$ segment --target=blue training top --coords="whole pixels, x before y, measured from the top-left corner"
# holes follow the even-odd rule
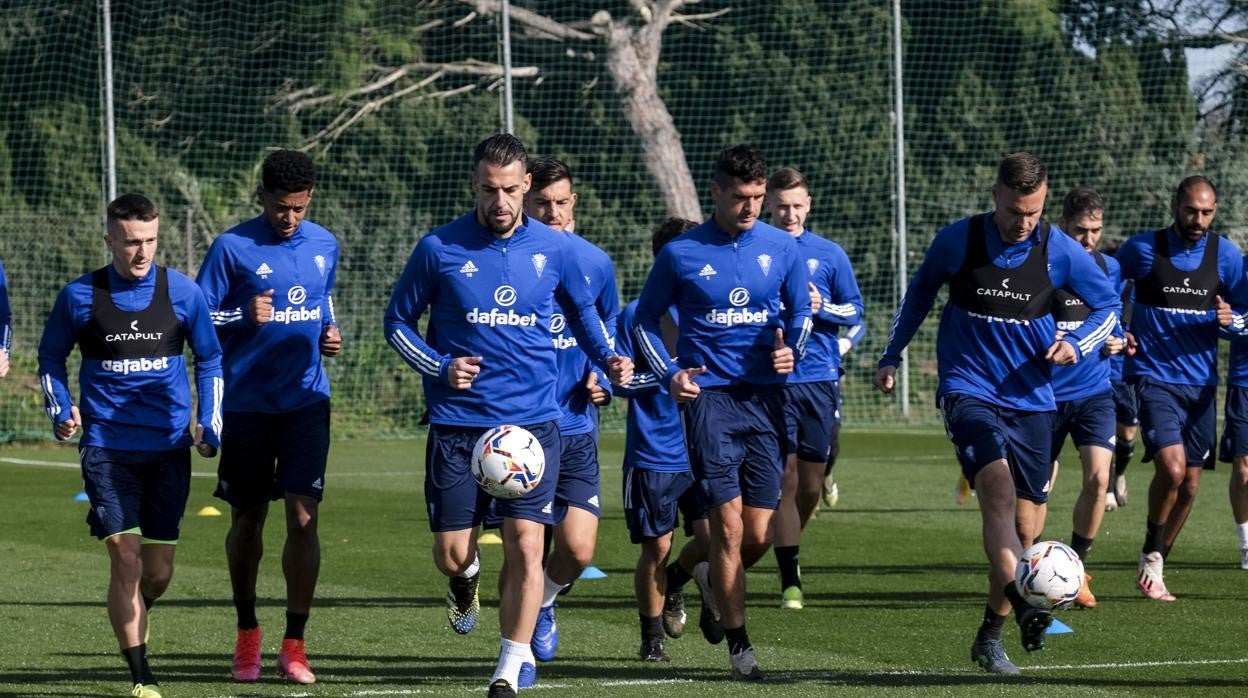
[[[1081,359],[1078,363],[1068,366],[1052,366],[1052,377],[1054,396],[1058,403],[1088,398],[1111,390],[1113,364],[1111,357],[1097,351]],[[1101,255],[1100,259],[1104,261],[1106,267],[1104,273],[1117,290],[1121,288],[1120,268],[1116,260],[1106,255]],[[1080,327],[1085,320],[1071,320],[1064,322],[1059,317],[1056,322],[1058,331],[1067,332]],[[1068,296],[1062,300],[1068,303],[1076,303],[1086,311],[1086,306],[1081,299]],[[1115,334],[1120,334],[1120,324],[1115,330]]]
[[[775,373],[771,356],[775,345],[775,329],[784,329],[784,342],[794,350],[795,360],[803,361],[811,328],[808,272],[795,240],[788,233],[761,222],[733,237],[711,219],[668,242],[658,254],[638,302],[635,341],[654,371],[661,375],[665,388],[680,369],[705,366],[708,371],[695,379],[702,388],[743,384],[758,385],[783,384],[788,376]],[[679,365],[671,357],[661,341],[659,318],[674,305],[682,321],[677,347]],[[789,311],[781,316],[782,307]]]
[[[228,412],[286,413],[330,398],[330,387],[320,354],[320,339],[325,328],[336,324],[332,296],[339,253],[336,239],[327,229],[305,219],[290,238],[279,237],[262,214],[223,233],[212,244],[196,279],[203,290],[223,348]],[[254,297],[272,288],[273,320],[255,325],[244,317],[244,308]]]
[[[477,221],[473,211],[421,237],[394,288],[384,321],[387,341],[411,367],[421,373],[431,423],[471,427],[491,427],[506,423],[524,425],[559,419],[562,412],[557,398],[558,366],[550,325],[560,309],[582,348],[599,368],[605,369],[613,350],[570,238],[526,216],[510,238],[499,238]],[[454,389],[448,382],[448,368],[454,358],[481,356],[480,373],[467,390]],[[419,330],[420,318],[429,310],[428,330],[423,338]]]
[[[598,384],[611,393],[612,388],[607,376],[594,368],[561,313],[557,313],[551,317],[551,338],[558,355],[558,398],[562,411],[559,421],[560,434],[569,435],[592,433],[598,426],[598,407],[590,402],[585,384],[591,370],[597,374]],[[590,292],[595,298],[597,311],[609,333],[614,333],[620,308],[614,267],[607,253],[575,233],[569,231],[564,233],[578,259]]]
[[[796,364],[795,371],[788,379],[788,383],[804,383],[840,380],[841,355],[839,349],[839,330],[843,327],[850,328],[847,335],[852,345],[861,338],[864,303],[848,256],[840,245],[807,230],[795,238],[800,256],[804,260],[809,276],[822,298],[820,310],[812,315],[812,330],[805,357]]]
[[[617,333],[617,349],[621,355],[630,357],[636,364],[634,379],[627,387],[616,387],[616,393],[629,399],[627,414],[624,466],[663,472],[684,472],[690,469],[682,423],[678,405],[663,386],[659,375],[650,369],[643,355],[637,349],[633,334],[638,327],[636,315],[638,300],[628,304],[619,317]]]
[[[1182,278],[1175,281],[1174,288],[1209,305],[1208,309],[1189,307],[1161,307],[1144,296],[1142,282],[1154,270],[1157,231],[1147,231],[1131,237],[1122,246],[1118,254],[1124,281],[1135,281],[1134,306],[1129,329],[1136,338],[1139,350],[1125,361],[1123,376],[1127,380],[1147,377],[1170,384],[1199,385],[1217,385],[1216,357],[1219,328],[1211,295],[1219,294],[1237,309],[1248,307],[1248,285],[1245,281],[1242,254],[1230,239],[1208,232],[1192,245],[1169,228],[1163,234],[1170,251],[1169,264]],[[1203,262],[1207,264],[1208,288],[1192,283]],[[1214,236],[1217,240],[1216,259],[1205,260],[1207,246]],[[1193,272],[1188,276],[1182,276],[1182,272]]]
[[[11,325],[11,307],[8,292],[7,276],[2,263],[0,263],[0,347],[7,352],[11,351],[12,336]]]
[[[1031,319],[1007,318],[972,312],[948,301],[942,312],[937,337],[938,397],[951,393],[966,394],[1005,408],[1030,411],[1055,410],[1049,363],[1043,358],[1057,331],[1052,316],[1045,313]],[[1079,360],[1099,351],[1116,324],[1120,304],[1112,284],[1081,245],[1055,228],[1042,236],[1043,223],[1024,241],[1007,245],[989,214],[983,214],[983,238],[976,243],[985,247],[990,266],[1002,271],[1019,269],[1030,259],[1033,248],[1045,245],[1048,288],[1067,288],[1083,298],[1092,311],[1082,326],[1068,333],[1063,340],[1074,347]],[[902,349],[907,346],[932,308],[941,287],[955,278],[967,257],[971,217],[953,223],[937,233],[894,318],[888,341],[878,365],[898,366]],[[985,289],[985,296],[1011,294],[1008,276],[1002,279],[1002,289]]]
[[[77,343],[83,355],[79,374],[82,429],[81,445],[133,451],[167,450],[191,446],[190,425],[192,404],[182,344],[185,339],[193,352],[198,401],[197,424],[204,425],[204,441],[215,447],[220,445],[222,382],[221,351],[202,292],[186,275],[152,265],[143,279],[126,280],[110,265],[100,272],[86,274],[69,283],[59,293],[48,318],[38,351],[39,372],[47,413],[54,426],[71,418],[66,360]],[[165,272],[166,299],[157,298],[158,278]],[[97,309],[110,316],[111,324],[100,325]],[[103,297],[97,306],[96,279]]]

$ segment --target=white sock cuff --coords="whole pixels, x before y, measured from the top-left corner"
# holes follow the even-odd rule
[[[544,607],[551,606],[555,601],[558,595],[567,585],[556,582],[552,580],[548,573],[544,573],[544,591],[541,605]]]
[[[479,553],[474,559],[474,561],[462,572],[458,576],[465,578],[470,578],[479,572],[480,568]]]
[[[1241,549],[1248,549],[1248,522],[1237,523],[1237,528]]]

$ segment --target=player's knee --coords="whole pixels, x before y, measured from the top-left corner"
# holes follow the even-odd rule
[[[163,595],[171,582],[173,574],[173,565],[167,565],[154,569],[150,566],[145,566],[142,575],[143,594],[154,599]]]
[[[652,566],[660,565],[665,563],[670,554],[672,536],[669,534],[656,538],[648,539],[643,542],[641,546],[641,553],[639,559],[639,564],[643,565]]]

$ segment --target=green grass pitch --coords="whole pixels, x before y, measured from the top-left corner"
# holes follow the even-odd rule
[[[1032,656],[1021,649],[1013,622],[1007,628],[1007,650],[1024,674],[1011,680],[989,677],[969,662],[969,644],[982,613],[986,580],[976,504],[955,506],[952,495],[957,473],[949,443],[936,432],[850,431],[843,437],[840,504],[810,523],[802,552],[807,608],[781,611],[774,561],[769,554],[749,576],[749,629],[769,682],[749,687],[730,683],[725,646],[708,646],[696,629],[696,587],[690,585],[690,631],[669,643],[670,665],[642,665],[631,574],[637,551],[628,541],[620,507],[621,438],[608,435],[603,446],[604,516],[595,563],[608,577],[579,583],[558,609],[562,641],[557,661],[539,666],[539,695],[808,695],[896,693],[978,695],[1096,694],[1107,695],[1243,694],[1248,685],[1248,571],[1242,571],[1226,495],[1227,467],[1206,475],[1197,506],[1167,566],[1167,582],[1180,601],[1169,604],[1145,600],[1134,588],[1135,563],[1144,528],[1146,483],[1152,467],[1136,463],[1129,472],[1130,506],[1107,515],[1089,563],[1100,607],[1058,615],[1075,633],[1050,637],[1048,649]],[[320,526],[324,562],[316,604],[308,628],[309,655],[320,682],[304,688],[278,681],[273,668],[284,621],[280,554],[285,529],[278,509],[271,513],[260,590],[266,673],[259,684],[239,685],[228,680],[235,624],[222,548],[228,517],[197,517],[200,507],[222,504],[211,498],[216,462],[198,460],[172,586],[153,612],[150,655],[166,697],[483,695],[497,650],[496,575],[502,554],[499,546],[484,546],[483,616],[473,634],[458,637],[446,625],[443,602],[446,585],[429,560],[430,542],[422,495],[423,442],[339,442],[333,448]],[[104,613],[107,558],[84,524],[85,505],[72,500],[81,485],[72,447],[8,445],[0,453],[0,695],[125,696],[128,677]],[[1051,505],[1046,537],[1068,539],[1078,466],[1068,462]],[[59,462],[67,467],[19,463],[15,460]]]

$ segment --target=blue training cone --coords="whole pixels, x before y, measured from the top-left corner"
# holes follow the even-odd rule
[[[579,579],[599,579],[607,577],[607,574],[595,566],[590,565],[580,575]]]
[[[1069,634],[1074,632],[1073,628],[1072,628],[1057,618],[1054,618],[1046,631],[1046,635]]]
[[[74,502],[89,502],[89,496],[84,492],[80,492],[74,496]]]

